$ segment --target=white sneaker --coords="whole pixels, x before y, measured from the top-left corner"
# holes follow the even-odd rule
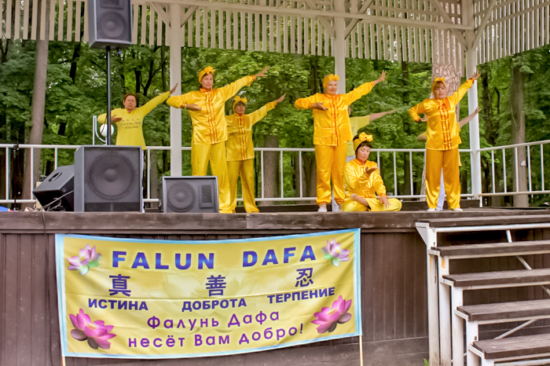
[[[429,212],[434,212],[437,210],[433,208],[430,208],[426,211]]]
[[[319,206],[318,212],[327,212],[327,210],[326,205],[323,205]]]
[[[458,212],[462,212],[463,210],[460,208],[456,208],[450,211]]]

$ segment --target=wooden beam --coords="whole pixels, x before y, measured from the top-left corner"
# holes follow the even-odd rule
[[[491,0],[491,1],[488,8],[485,13],[483,18],[480,24],[476,29],[475,31],[476,33],[474,38],[470,47],[474,47],[478,43],[480,38],[483,33],[484,29],[486,26],[493,10],[496,4],[496,0]]]
[[[183,27],[185,25],[188,20],[198,8],[197,6],[193,6],[188,8],[186,13],[184,14],[183,15],[180,23],[180,27]]]
[[[455,25],[445,10],[439,2],[439,0],[431,0],[431,2],[436,8],[438,12],[443,18],[444,19],[444,23],[443,24],[451,25]],[[451,27],[447,28],[450,30],[457,39],[466,49],[468,48],[467,43],[466,43],[464,34],[460,33],[456,28]]]
[[[317,16],[316,18],[323,26],[327,31],[331,37],[335,38],[335,32],[334,28],[330,22],[330,19],[324,16]],[[316,9],[315,3],[311,0],[304,0],[308,7],[313,10],[317,10]]]
[[[164,10],[160,4],[156,2],[148,2],[148,4],[150,4],[159,15],[166,25],[170,25],[170,21],[169,16]]]
[[[356,25],[360,20],[361,19],[352,19],[350,23],[346,28],[345,33],[345,37],[347,40],[347,38]],[[372,3],[374,1],[372,0],[370,2],[366,3],[364,3],[360,10],[359,10],[357,14],[365,14]]]
[[[209,9],[229,11],[266,14],[282,15],[311,18],[324,17],[341,17],[351,19],[358,19],[370,23],[382,25],[389,25],[420,28],[449,30],[451,29],[462,30],[473,30],[473,25],[451,24],[438,22],[411,20],[407,19],[375,16],[363,14],[356,14],[343,12],[312,10],[297,9],[256,5],[250,5],[234,3],[227,3],[213,2],[205,0],[159,0],[159,2],[169,4],[173,3],[185,6],[198,7],[203,7]]]

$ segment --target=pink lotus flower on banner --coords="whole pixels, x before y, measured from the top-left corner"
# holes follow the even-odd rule
[[[109,333],[115,327],[111,325],[105,325],[104,321],[100,320],[92,322],[90,317],[80,309],[79,313],[76,316],[71,314],[69,315],[74,328],[71,332],[71,336],[78,341],[83,341],[87,340],[90,347],[94,349],[102,348],[103,349],[110,349],[110,344],[109,340],[117,335]]]
[[[317,318],[311,322],[318,325],[317,330],[320,335],[321,334],[327,331],[330,332],[334,331],[338,323],[343,324],[347,322],[351,319],[352,315],[348,311],[351,305],[352,300],[345,301],[341,295],[340,295],[338,299],[333,303],[331,307],[324,307],[321,311],[314,314],[314,316]]]
[[[337,243],[334,238],[332,241],[328,241],[326,246],[322,248],[323,255],[326,260],[331,260],[332,264],[336,266],[340,266],[340,262],[349,261],[349,256],[350,250],[342,249],[340,243]]]
[[[100,253],[96,253],[96,249],[95,246],[91,249],[88,243],[85,248],[79,251],[79,256],[74,256],[67,259],[71,265],[67,268],[70,270],[78,270],[81,275],[86,275],[91,267],[96,267],[99,265],[99,261],[102,257]]]

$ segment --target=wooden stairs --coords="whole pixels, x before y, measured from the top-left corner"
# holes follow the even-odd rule
[[[417,228],[427,246],[428,286],[428,311],[430,338],[430,366],[440,365],[445,366],[480,365],[484,366],[501,365],[550,365],[550,334],[541,334],[514,336],[517,331],[525,328],[541,319],[550,319],[550,273],[550,268],[532,268],[524,257],[550,254],[550,240],[512,241],[513,233],[519,230],[536,230],[550,227],[550,215],[493,217],[469,219],[425,219],[416,223]],[[528,287],[542,285],[547,299],[475,305],[463,305],[464,291]],[[449,269],[451,261],[461,259],[484,258],[496,258],[498,257],[516,257],[525,269],[515,270],[451,274]],[[441,245],[442,234],[466,233],[469,240],[482,232],[499,232],[506,232],[507,242],[464,244],[452,242],[451,245]],[[520,322],[521,324],[494,339],[480,340],[479,328],[481,325]]]

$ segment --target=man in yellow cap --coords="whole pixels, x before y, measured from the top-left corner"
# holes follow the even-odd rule
[[[237,204],[237,183],[239,176],[241,177],[242,193],[245,209],[247,213],[257,213],[259,210],[255,203],[254,182],[254,149],[252,137],[252,126],[266,116],[268,112],[276,107],[276,105],[284,100],[285,94],[278,99],[278,100],[268,103],[258,110],[249,114],[244,114],[246,109],[247,99],[236,96],[233,105],[234,114],[226,117],[228,130],[227,151],[227,158],[231,203],[230,209],[234,212]]]
[[[371,148],[372,136],[362,133],[358,136],[355,136],[353,142],[356,158],[345,165],[344,182],[346,193],[346,198],[343,207],[343,211],[347,212],[360,211],[400,211],[402,207],[402,202],[394,198],[388,199],[386,193],[386,189],[382,178],[378,170],[376,163],[368,160]],[[375,197],[378,193],[378,199]]]
[[[456,211],[463,211],[460,207],[460,195],[461,191],[459,175],[459,154],[458,147],[460,143],[459,126],[456,122],[456,106],[481,74],[477,71],[474,76],[461,85],[457,91],[448,97],[444,78],[436,77],[432,85],[433,99],[426,99],[409,110],[410,117],[416,122],[422,122],[420,114],[425,113],[427,117],[426,170],[426,191],[428,211],[436,211],[439,195],[441,170],[443,169],[445,188],[449,209]]]
[[[345,197],[343,182],[343,174],[346,161],[347,143],[352,137],[348,113],[348,106],[363,96],[369,93],[376,84],[385,80],[385,70],[378,80],[365,83],[346,94],[336,94],[337,90],[339,77],[335,75],[326,75],[323,81],[324,94],[318,93],[312,96],[296,100],[295,105],[296,109],[312,109],[314,120],[314,139],[316,163],[316,180],[317,202],[320,212],[327,212],[326,206],[331,200],[331,177],[334,190],[334,197],[338,205],[342,205]]]
[[[218,177],[220,213],[231,213],[229,181],[227,175],[227,160],[225,142],[228,138],[227,125],[225,114],[225,102],[235,95],[242,87],[249,85],[258,77],[267,77],[268,66],[258,74],[251,76],[247,76],[221,88],[213,89],[214,81],[214,69],[209,66],[199,73],[199,80],[201,87],[199,91],[192,91],[183,95],[170,97],[166,103],[175,108],[181,108],[189,110],[193,126],[193,134],[191,142],[191,150],[192,172],[193,176],[202,176],[206,175],[209,161],[211,165],[212,174]]]

